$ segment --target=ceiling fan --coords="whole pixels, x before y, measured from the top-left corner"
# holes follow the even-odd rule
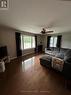
[[[42,28],[41,34],[45,34],[54,32],[55,31],[48,30],[48,31],[44,28]]]

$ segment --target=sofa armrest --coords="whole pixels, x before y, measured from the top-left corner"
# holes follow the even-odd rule
[[[46,48],[45,47],[45,52],[50,51],[52,51],[50,49]]]
[[[70,75],[71,71],[71,62],[67,61],[65,61],[64,64],[63,70],[63,74],[66,79],[71,79],[71,73]]]
[[[56,57],[52,57],[52,68],[53,68],[61,72],[62,72],[64,63],[65,62],[61,59]]]

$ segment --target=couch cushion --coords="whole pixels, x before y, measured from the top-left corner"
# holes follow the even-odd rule
[[[60,53],[63,53],[65,56],[65,54],[69,49],[64,48],[60,48]]]
[[[62,59],[54,57],[52,57],[52,68],[57,69],[55,70],[62,71],[63,69],[64,61]]]
[[[62,53],[57,53],[56,56],[57,58],[64,59],[64,54]]]
[[[54,46],[54,51],[59,52],[59,48],[55,47]]]
[[[50,47],[50,50],[53,51],[54,51],[54,47]]]
[[[71,50],[69,50],[65,53],[64,60],[67,61],[71,61]]]
[[[50,60],[51,62],[52,58],[52,57],[48,55],[43,55],[43,57],[42,55],[40,59],[43,60]]]

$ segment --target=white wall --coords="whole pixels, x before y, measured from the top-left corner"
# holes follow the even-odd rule
[[[70,48],[71,50],[71,33],[66,33],[64,34],[63,32],[62,36],[62,40],[61,47],[66,48]]]
[[[7,28],[2,28],[4,27],[0,28],[0,46],[5,46],[6,45],[8,50],[8,54],[12,59],[12,57],[16,57],[16,46],[15,35],[15,31],[11,29]]]

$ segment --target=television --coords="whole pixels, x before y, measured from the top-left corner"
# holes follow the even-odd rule
[[[7,46],[3,46],[1,47],[0,48],[0,59],[1,59],[8,55],[7,50]]]

